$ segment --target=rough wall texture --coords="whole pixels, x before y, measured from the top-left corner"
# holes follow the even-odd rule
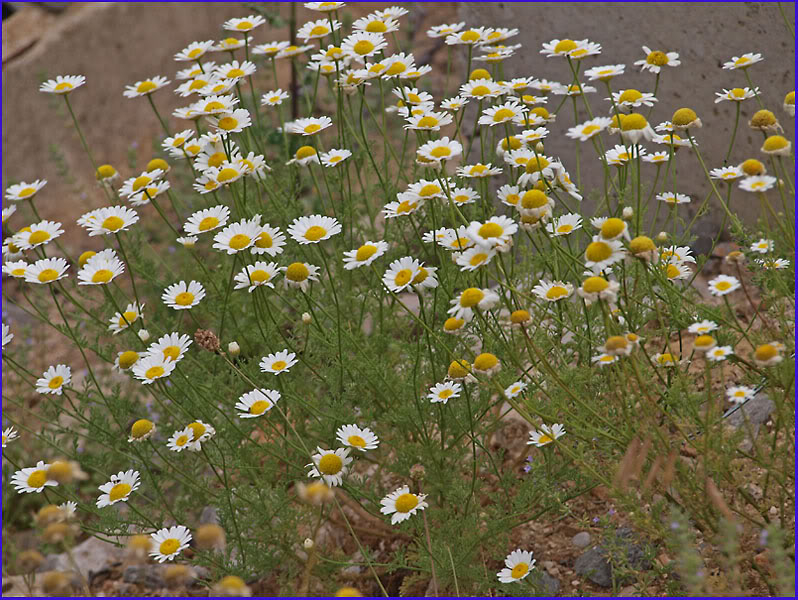
[[[586,67],[608,64],[626,63],[626,74],[613,82],[613,89],[633,88],[646,92],[653,92],[655,76],[632,65],[645,56],[640,46],[679,52],[682,63],[678,68],[666,68],[662,76],[651,121],[655,124],[669,119],[675,109],[686,106],[694,107],[705,125],[696,135],[702,155],[710,168],[721,165],[731,136],[735,111],[731,102],[715,103],[715,92],[747,85],[743,72],[722,70],[723,62],[747,52],[761,52],[766,59],[750,69],[751,78],[761,90],[766,107],[774,111],[792,140],[795,121],[781,110],[785,94],[794,88],[795,44],[787,31],[775,2],[715,3],[629,3],[607,2],[583,3],[521,3],[499,2],[495,3],[460,3],[460,19],[473,26],[518,27],[522,32],[515,40],[524,45],[519,55],[505,62],[505,76],[532,76],[568,83],[571,74],[565,61],[540,55],[541,43],[557,38],[588,39],[602,44],[602,55],[585,59]],[[678,156],[678,191],[691,195],[694,204],[687,209],[693,211],[710,190],[698,163],[688,150]],[[730,163],[737,164],[750,157],[760,157],[762,135],[747,128],[747,120],[759,108],[754,98],[743,102],[741,124]],[[568,157],[565,164],[574,175],[574,141],[557,134],[546,145],[547,153]],[[583,188],[601,187],[601,167],[590,146],[584,146],[590,159],[582,171]],[[732,203],[749,223],[759,214],[758,202],[738,191]],[[598,92],[588,97],[595,113],[605,113],[609,108],[603,83],[593,82]],[[563,132],[574,123],[573,109],[566,105],[552,131]],[[720,206],[714,203],[710,212],[698,229],[712,232],[719,220]],[[783,2],[790,23],[794,28],[794,4]],[[580,120],[588,119],[581,105]]]

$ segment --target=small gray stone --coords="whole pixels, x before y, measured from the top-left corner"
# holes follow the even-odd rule
[[[137,584],[152,588],[157,588],[166,586],[165,582],[161,576],[161,568],[157,565],[132,565],[125,568],[123,575],[123,581],[126,583]]]
[[[528,577],[531,583],[538,591],[541,595],[548,596],[554,596],[558,595],[561,588],[561,583],[557,578],[553,577],[544,571],[539,569],[533,569]]]
[[[728,416],[727,422],[734,427],[739,427],[744,426],[746,418],[756,432],[759,426],[767,421],[775,409],[775,405],[771,399],[765,393],[759,393],[737,410]]]
[[[635,539],[632,529],[626,528],[619,528],[614,534],[614,539],[611,543],[607,543],[591,548],[578,557],[574,564],[575,572],[586,577],[595,584],[604,587],[611,587],[613,583],[613,571],[611,562],[616,564],[623,563],[634,569],[651,569],[651,564],[645,557],[644,549]]]
[[[572,541],[571,539],[573,545],[579,548],[584,548],[588,546],[591,541],[591,535],[587,532],[580,532],[573,536]]]

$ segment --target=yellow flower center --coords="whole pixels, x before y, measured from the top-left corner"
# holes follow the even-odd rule
[[[185,434],[182,434],[177,438],[175,442],[176,446],[181,447],[187,444],[190,440],[189,436]]]
[[[310,241],[314,242],[318,241],[326,235],[327,235],[327,230],[320,226],[316,225],[309,227],[308,229],[304,234],[304,238]]]
[[[451,156],[451,151],[449,147],[445,146],[437,146],[430,151],[430,154],[434,157],[438,159],[445,157]]]
[[[260,400],[255,402],[250,406],[249,410],[250,414],[260,415],[267,411],[270,407],[271,403],[265,400]]]
[[[445,321],[444,326],[444,330],[449,331],[454,331],[458,330],[464,326],[465,322],[463,319],[459,319],[454,317],[450,317]]]
[[[612,248],[607,244],[598,240],[588,245],[585,254],[587,260],[593,262],[601,262],[609,259],[612,255]]]
[[[479,164],[475,164],[477,165],[473,165],[470,169],[470,174],[474,175],[481,174],[487,171],[487,167],[485,165]]]
[[[745,56],[742,56],[737,59],[734,64],[737,66],[741,66],[746,64],[750,62],[751,59]]]
[[[415,494],[409,493],[404,493],[397,498],[395,502],[395,506],[397,511],[401,513],[407,513],[414,509],[419,503],[419,499]]]
[[[288,266],[285,272],[285,277],[290,280],[296,282],[300,282],[306,280],[309,276],[309,270],[304,263],[296,262]]]
[[[601,235],[606,239],[613,239],[622,234],[626,227],[625,223],[620,218],[609,218],[601,225]]]
[[[193,59],[197,58],[203,54],[204,53],[204,49],[200,47],[198,47],[189,51],[187,54],[188,57]]]
[[[527,563],[519,563],[512,568],[511,573],[511,577],[515,579],[519,579],[525,576],[529,571],[529,567]],[[548,441],[553,441],[545,435],[541,437],[541,444],[544,437],[548,438]]]
[[[653,241],[649,238],[645,236],[638,236],[629,242],[629,247],[630,251],[634,254],[638,254],[650,251],[655,249],[656,247]]]
[[[774,151],[781,150],[787,147],[789,143],[787,139],[780,135],[775,135],[767,138],[762,146],[762,150],[766,152],[770,152]]]
[[[174,538],[169,538],[161,543],[159,547],[159,552],[163,555],[171,555],[177,552],[177,551],[180,546],[180,541]]]
[[[529,320],[531,316],[529,312],[525,310],[515,310],[511,315],[511,322],[517,324],[523,323]]]
[[[478,85],[473,88],[471,92],[472,96],[480,97],[488,95],[492,92],[489,87],[484,85]]]
[[[273,244],[272,237],[268,233],[264,231],[265,232],[261,232],[255,242],[255,245],[260,248],[271,248]]]
[[[280,371],[286,368],[287,364],[286,361],[280,360],[273,362],[271,366],[272,370],[276,371]]]
[[[49,268],[41,271],[38,276],[38,280],[42,283],[50,282],[57,279],[59,275],[58,271],[54,269]]]
[[[187,426],[192,430],[193,436],[192,441],[198,440],[200,438],[204,435],[206,431],[206,427],[201,423],[197,422],[194,422]]]
[[[132,186],[132,191],[136,192],[137,191],[149,184],[153,179],[146,175],[142,175],[133,180]]]
[[[115,216],[109,216],[104,220],[102,224],[102,228],[111,231],[116,231],[123,227],[125,223],[121,217]]]
[[[379,20],[369,22],[365,29],[365,31],[373,33],[384,33],[387,31],[387,27],[385,23]]]
[[[376,246],[369,244],[361,246],[356,253],[356,261],[362,262],[366,260],[372,256],[376,253],[378,249]]]
[[[753,116],[750,123],[752,127],[761,128],[765,128],[773,126],[778,122],[773,112],[763,109],[756,112]]]
[[[112,279],[113,275],[112,271],[105,269],[101,269],[96,271],[92,277],[92,283],[108,283]]]
[[[431,128],[437,126],[439,122],[434,116],[426,115],[419,120],[417,126],[424,128]]]
[[[696,347],[701,348],[711,347],[716,344],[716,340],[712,336],[706,335],[702,335],[697,337],[694,343]]]
[[[399,61],[395,61],[397,62],[392,63],[386,72],[387,75],[392,76],[399,74],[405,71],[407,67],[405,64]]]
[[[725,281],[720,281],[715,284],[715,288],[720,291],[725,291],[731,288],[732,284],[728,281],[723,280]]]
[[[220,222],[218,218],[213,216],[209,216],[202,219],[198,226],[198,231],[206,231],[214,228],[218,226]]]
[[[609,283],[602,277],[594,276],[586,279],[583,283],[582,287],[585,292],[590,293],[598,293],[603,291],[609,287]]]
[[[172,345],[174,346],[169,346],[163,349],[163,355],[165,359],[170,359],[173,361],[177,360],[180,353],[180,347]]]
[[[525,192],[521,200],[522,207],[526,209],[538,209],[548,205],[549,200],[545,194],[541,191],[536,189],[532,189]]]
[[[125,311],[119,319],[118,324],[121,327],[125,327],[128,323],[132,323],[136,320],[138,316],[136,312],[132,311]]]
[[[251,272],[249,275],[250,280],[254,283],[262,283],[270,281],[271,275],[267,271],[260,269]]]
[[[31,244],[39,244],[44,242],[48,240],[52,236],[46,231],[41,230],[34,232],[29,236],[28,241]]]
[[[32,488],[39,488],[44,486],[47,481],[47,476],[45,470],[36,470],[29,475],[27,481],[28,486]]]
[[[151,92],[157,88],[157,85],[152,81],[147,80],[139,83],[136,89],[137,92],[142,94]]]
[[[421,189],[418,194],[423,197],[427,197],[432,196],[441,192],[441,188],[435,184],[425,184]]]
[[[505,198],[505,202],[510,203],[508,204],[516,205],[520,199],[519,195],[514,193],[509,193]]]
[[[480,265],[484,263],[488,257],[488,255],[484,253],[475,253],[469,261],[470,265],[475,267]]]
[[[623,118],[621,122],[621,127],[622,131],[639,130],[643,129],[648,126],[648,122],[644,116],[638,113],[630,113]]]
[[[556,230],[557,233],[564,234],[570,233],[573,229],[573,226],[569,224],[562,224],[564,225],[559,225]]]
[[[667,54],[661,51],[654,51],[649,53],[646,59],[646,62],[651,65],[659,66],[663,66],[668,64],[669,60]]]
[[[131,437],[138,438],[142,437],[150,432],[154,426],[152,422],[147,419],[140,419],[135,421],[131,429]]]
[[[478,41],[481,37],[479,32],[474,30],[467,30],[460,35],[461,40],[468,43],[472,43]]]
[[[229,242],[230,247],[236,250],[240,250],[248,246],[251,242],[251,238],[244,234],[237,234],[232,236]]]
[[[467,360],[462,359],[451,362],[447,372],[449,377],[454,378],[463,378],[469,373],[470,369],[470,365]]]
[[[347,440],[350,445],[360,448],[364,448],[366,446],[366,442],[362,436],[356,435],[350,435]]]
[[[681,269],[677,265],[673,264],[668,264],[666,268],[666,275],[669,279],[673,279],[681,274]]]
[[[249,30],[253,28],[253,24],[249,21],[245,20],[243,20],[236,25],[236,29],[241,31],[245,31]]]
[[[442,390],[438,393],[438,397],[442,399],[446,399],[452,396],[454,392],[453,391],[453,390],[448,388],[443,390]]]
[[[105,179],[111,177],[117,173],[114,167],[108,164],[99,166],[97,169],[96,176],[97,180]]]
[[[301,146],[296,152],[295,157],[297,160],[301,160],[307,158],[316,154],[316,150],[310,146]]]
[[[515,113],[511,110],[507,108],[501,108],[494,113],[493,120],[495,122],[502,122],[510,119],[514,117]]]
[[[577,44],[573,40],[567,39],[563,39],[556,44],[554,48],[554,54],[564,54],[572,51],[577,48]]]
[[[339,456],[333,453],[328,453],[321,458],[318,464],[319,471],[326,475],[334,475],[340,472],[343,467],[343,461]]]
[[[51,389],[56,389],[60,388],[63,384],[64,382],[64,378],[60,376],[54,376],[48,383],[48,387]]]
[[[303,131],[307,134],[311,134],[315,133],[321,129],[321,125],[317,123],[311,123],[305,127]]]
[[[479,236],[486,239],[500,237],[504,233],[504,229],[498,224],[493,222],[488,222],[481,225],[478,231]]]
[[[409,269],[403,269],[395,274],[394,281],[397,286],[403,286],[410,282],[413,275],[412,271]]]
[[[155,379],[160,377],[164,375],[165,371],[163,367],[159,366],[153,366],[148,369],[145,373],[145,379]]]
[[[109,493],[109,501],[114,502],[124,498],[130,493],[131,489],[131,485],[126,483],[118,483],[112,487]]]
[[[485,296],[484,292],[477,288],[469,288],[464,290],[460,298],[460,306],[466,308],[470,308],[479,304]]]
[[[622,350],[628,347],[628,343],[627,339],[623,336],[612,336],[607,339],[605,344],[605,348],[606,352]]]
[[[204,88],[209,82],[204,79],[199,78],[192,80],[188,88],[190,90],[198,90]],[[209,106],[213,104],[217,104],[220,105],[214,108],[222,108],[222,104],[215,102],[208,105]]]
[[[689,108],[681,108],[674,112],[672,119],[673,124],[677,126],[686,126],[692,123],[698,119],[697,115],[695,111]]]
[[[553,285],[546,293],[546,298],[552,300],[559,299],[567,296],[568,292],[567,288],[559,285]]]
[[[367,40],[361,40],[354,44],[353,49],[355,53],[361,56],[371,53],[375,49],[375,45],[371,42]]]
[[[764,362],[772,359],[778,356],[779,352],[777,348],[771,344],[762,344],[756,348],[754,355],[756,360]]]
[[[675,359],[671,353],[664,353],[657,358],[658,363],[662,365],[672,364],[676,362]]]
[[[181,306],[187,306],[191,305],[194,301],[195,297],[193,293],[187,291],[183,292],[177,294],[175,298],[175,303]]]
[[[235,129],[238,125],[238,120],[231,116],[221,118],[218,122],[218,127],[227,131]]]
[[[540,171],[544,169],[549,166],[550,162],[546,158],[541,156],[536,157],[531,159],[527,162],[526,169],[526,173],[532,173]]]

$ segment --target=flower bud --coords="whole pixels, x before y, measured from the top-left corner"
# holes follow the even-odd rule
[[[313,540],[309,538],[306,538],[303,543],[303,546],[305,550],[310,550],[314,548],[315,544]]]
[[[311,323],[312,319],[311,315],[307,312],[302,313],[302,322],[307,325]]]
[[[667,232],[663,231],[660,231],[657,236],[657,240],[661,242],[664,242],[668,240],[668,236]]]
[[[634,214],[634,210],[632,207],[628,206],[624,208],[622,214],[623,219],[628,220],[632,218]]]
[[[142,342],[147,342],[150,338],[150,336],[149,332],[145,329],[141,329],[140,331],[139,329],[138,335]]]
[[[238,356],[240,353],[240,347],[238,343],[234,341],[228,344],[228,353],[232,356]]]
[[[535,146],[535,150],[538,154],[542,154],[545,150],[543,142],[538,141]]]

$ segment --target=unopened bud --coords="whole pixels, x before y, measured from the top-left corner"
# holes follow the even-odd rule
[[[545,150],[544,145],[542,142],[538,141],[535,146],[535,150],[538,154],[542,154]]]
[[[138,335],[142,342],[147,342],[150,338],[150,336],[149,332],[145,329],[141,329],[140,331],[139,329]]]
[[[662,231],[658,233],[657,238],[658,241],[663,242],[667,241],[668,237],[668,236],[667,232],[663,231]]]
[[[307,312],[302,313],[302,322],[307,325],[311,323],[312,319],[311,315]]]
[[[230,342],[228,345],[228,353],[232,356],[238,356],[240,353],[240,347],[238,343],[234,341],[235,342]]]
[[[628,207],[624,207],[622,214],[623,219],[628,220],[632,218],[634,214],[634,209],[631,207],[626,206]]]
[[[306,538],[303,543],[303,547],[307,550],[311,550],[314,546],[315,545],[313,540],[309,538]]]

